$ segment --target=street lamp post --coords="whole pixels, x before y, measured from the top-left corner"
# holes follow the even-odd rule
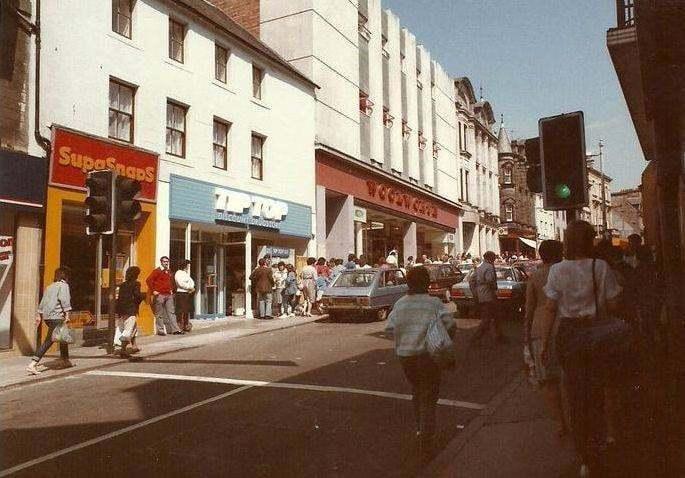
[[[603,144],[601,138],[599,141],[599,158],[601,181],[601,201],[602,223],[602,234],[604,239],[608,239],[607,211],[606,198],[606,189],[605,178],[603,170]]]

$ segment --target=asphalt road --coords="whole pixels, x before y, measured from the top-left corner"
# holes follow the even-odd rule
[[[308,477],[413,476],[417,471],[413,417],[408,386],[393,352],[392,342],[383,332],[384,323],[337,323],[319,322],[196,348],[0,392],[0,450],[0,476],[209,476]],[[520,324],[507,321],[504,328],[511,341],[506,346],[485,342],[481,348],[468,348],[466,343],[473,330],[460,329],[457,338],[459,366],[444,375],[438,414],[437,444],[441,448],[454,438],[521,369]]]

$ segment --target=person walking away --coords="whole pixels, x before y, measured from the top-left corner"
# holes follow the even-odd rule
[[[52,334],[55,329],[59,326],[63,326],[69,322],[69,313],[72,309],[71,304],[70,289],[68,283],[68,269],[59,267],[54,271],[54,282],[47,287],[39,304],[35,321],[37,327],[39,327],[42,320],[48,327],[47,334],[43,342],[34,355],[26,369],[29,374],[34,375],[41,373],[37,368],[38,363],[53,344]],[[60,358],[58,364],[58,368],[68,368],[73,366],[69,359],[68,343],[59,342],[60,354]]]
[[[628,265],[634,269],[637,268],[639,261],[637,255],[638,251],[642,245],[642,238],[639,234],[635,233],[628,236],[628,249],[624,256],[624,260]]]
[[[272,319],[272,299],[274,280],[272,271],[266,260],[263,258],[258,260],[258,266],[251,274],[249,278],[253,287],[257,294],[258,306],[258,318],[263,319]]]
[[[453,316],[439,299],[428,294],[430,280],[429,271],[424,267],[418,266],[410,269],[407,274],[408,293],[396,302],[388,317],[386,332],[394,334],[395,352],[398,357],[406,378],[412,389],[412,399],[419,443],[419,455],[424,463],[431,459],[436,422],[436,406],[439,396],[441,377],[441,370],[431,358],[426,349],[425,339],[431,320],[442,320],[451,338],[457,330]]]
[[[277,264],[277,269],[273,273],[274,284],[273,287],[273,297],[272,302],[278,306],[281,319],[287,317],[287,314],[285,310],[285,305],[283,299],[283,292],[285,288],[285,282],[288,273],[286,270],[285,263],[281,261]]]
[[[313,306],[316,301],[316,283],[318,276],[315,266],[316,260],[313,256],[307,259],[307,265],[303,267],[301,272],[302,286],[302,292],[305,302],[303,316],[311,317],[311,311]]]
[[[170,262],[167,256],[160,257],[160,267],[154,269],[146,279],[148,290],[152,295],[152,304],[156,320],[156,333],[163,336],[172,333],[176,335],[184,334],[178,327],[175,314],[175,309],[173,293],[173,280],[169,267]]]
[[[190,275],[191,265],[191,260],[183,260],[180,265],[174,276],[176,286],[175,303],[179,329],[185,332],[189,332],[193,329],[190,320],[190,316],[192,309],[193,294],[195,291],[195,283]]]
[[[284,282],[283,297],[282,301],[284,309],[285,317],[294,316],[298,289],[297,286],[297,277],[294,266],[291,264],[286,265],[286,277]]]
[[[133,266],[126,270],[124,282],[119,287],[118,296],[116,304],[117,320],[117,328],[121,334],[119,339],[122,355],[126,355],[139,352],[141,350],[136,346],[137,326],[137,318],[139,311],[139,305],[143,301],[144,297],[141,291],[141,285],[138,279],[140,272],[140,268]],[[128,348],[129,344],[131,347],[130,351]]]
[[[497,283],[496,270],[494,266],[494,262],[496,258],[496,254],[491,251],[487,251],[484,255],[484,259],[481,265],[474,270],[469,279],[469,287],[474,291],[481,322],[471,340],[475,344],[479,344],[483,336],[489,329],[493,330],[494,339],[500,343],[506,341],[501,331],[499,321],[499,312],[496,293],[497,289]]]
[[[547,298],[545,306],[545,323],[552,324],[558,322],[555,346],[562,367],[564,383],[569,403],[571,423],[576,450],[581,460],[580,476],[602,476],[600,468],[601,460],[600,453],[605,441],[603,435],[605,422],[604,407],[604,395],[605,379],[598,371],[603,364],[594,359],[589,334],[603,310],[612,313],[618,308],[616,302],[621,290],[611,269],[604,260],[592,258],[595,230],[588,222],[575,220],[569,223],[565,233],[565,260],[550,267],[547,282],[543,290]],[[546,332],[543,347],[543,362],[550,363],[552,334]]]
[[[526,313],[524,325],[524,344],[528,345],[529,349],[534,361],[534,377],[539,387],[551,416],[558,424],[558,436],[564,436],[567,432],[566,416],[564,412],[560,381],[561,377],[561,371],[559,363],[553,348],[550,352],[550,361],[545,364],[542,359],[542,343],[553,343],[553,338],[543,336],[548,332],[554,335],[553,327],[545,322],[544,306],[547,301],[543,289],[547,282],[548,273],[551,266],[561,261],[563,257],[563,243],[553,240],[544,240],[539,247],[539,254],[543,263],[531,276],[527,284],[525,309]]]

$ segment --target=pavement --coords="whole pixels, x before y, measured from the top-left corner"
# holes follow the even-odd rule
[[[293,317],[269,320],[249,319],[242,317],[231,317],[212,320],[192,320],[193,332],[180,336],[173,335],[161,336],[154,335],[138,337],[137,344],[142,350],[135,355],[133,360],[140,360],[187,349],[195,348],[248,336],[297,326],[325,318],[325,316],[314,316],[310,317]],[[37,375],[30,375],[25,371],[31,357],[21,356],[0,357],[0,390],[51,380],[97,368],[106,367],[126,362],[130,359],[114,355],[108,355],[103,345],[88,347],[70,347],[70,360],[74,366],[67,369],[55,368],[60,352],[50,352],[44,356],[38,367],[43,373]]]

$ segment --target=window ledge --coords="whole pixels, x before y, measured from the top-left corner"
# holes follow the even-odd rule
[[[214,85],[236,96],[236,92],[228,86],[229,85],[213,78],[212,82]]]
[[[124,36],[119,34],[112,31],[107,32],[107,36],[132,48],[140,51],[144,51],[144,49],[132,40]]]
[[[250,99],[252,103],[257,105],[265,109],[269,110],[272,108],[262,101],[263,100],[252,97]]]
[[[181,63],[169,58],[164,58],[165,63],[174,67],[189,74],[193,74],[191,70],[184,66],[186,64],[182,63]]]

